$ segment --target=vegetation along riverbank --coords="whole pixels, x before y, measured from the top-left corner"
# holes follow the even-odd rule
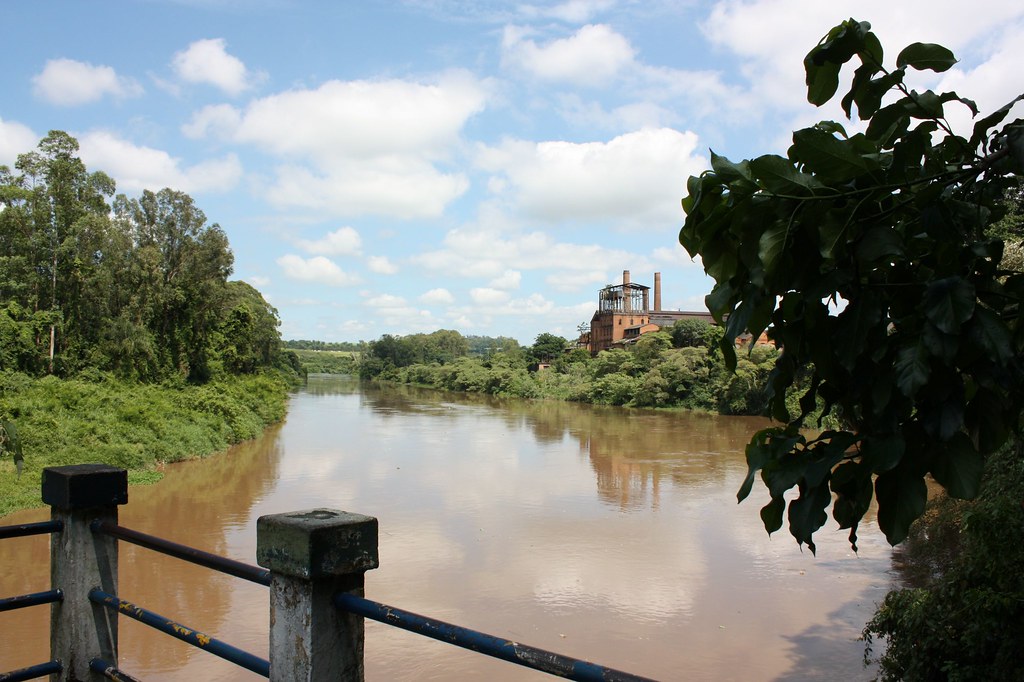
[[[152,480],[159,464],[208,454],[259,434],[264,426],[283,417],[289,383],[302,375],[296,355],[281,348],[278,312],[247,282],[229,281],[234,259],[225,234],[218,224],[210,224],[189,195],[175,190],[145,191],[135,199],[117,193],[113,180],[101,171],[89,172],[78,156],[78,141],[62,131],[50,131],[34,151],[19,155],[14,170],[0,165],[0,456],[0,513],[39,503],[39,475],[44,466],[101,461],[131,469],[133,481]]]
[[[512,338],[464,337],[452,329],[400,337],[386,335],[369,343],[356,364],[360,377],[452,390],[522,398],[550,399],[634,407],[681,408],[737,415],[760,415],[766,413],[766,382],[779,352],[772,346],[756,346],[740,353],[735,372],[727,370],[716,348],[723,329],[699,320],[681,320],[663,331],[644,335],[632,346],[602,351],[593,358],[586,350],[570,347],[568,340],[549,333],[540,334],[531,346],[522,346]]]

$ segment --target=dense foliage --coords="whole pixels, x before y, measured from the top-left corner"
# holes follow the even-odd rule
[[[826,522],[828,506],[855,546],[857,526],[873,498],[877,499],[879,525],[891,543],[899,543],[925,507],[929,474],[954,497],[969,498],[977,494],[985,457],[1002,446],[1017,427],[1024,398],[1024,328],[1019,313],[1024,291],[1024,273],[1003,263],[1004,240],[991,229],[1007,215],[1006,193],[1016,187],[1024,161],[1024,124],[1019,120],[999,128],[1014,102],[978,120],[969,136],[957,135],[943,116],[947,106],[962,106],[977,114],[974,103],[956,93],[914,92],[903,83],[909,69],[946,71],[956,59],[940,45],[913,43],[898,54],[895,67],[886,67],[882,46],[867,23],[850,20],[834,28],[805,58],[809,102],[821,106],[837,93],[842,66],[855,59],[859,62],[841,107],[861,120],[856,134],[831,120],[795,132],[787,156],[768,155],[736,163],[712,153],[711,170],[689,180],[680,241],[716,281],[706,305],[726,330],[720,346],[730,367],[737,363],[732,340],[746,330],[757,336],[767,328],[781,349],[769,381],[768,402],[773,417],[786,424],[756,433],[747,450],[749,474],[738,496],[747,497],[759,472],[771,498],[760,514],[769,533],[782,527],[788,489],[800,492],[788,505],[789,529],[798,542],[814,549],[812,534]],[[808,438],[799,430],[817,408],[840,417],[845,427]],[[794,412],[786,397],[802,371],[809,373],[808,387]]]
[[[637,407],[676,407],[732,414],[763,414],[766,406],[765,385],[777,353],[772,347],[757,347],[738,361],[737,371],[731,374],[706,346],[722,333],[705,322],[685,321],[685,333],[677,333],[676,326],[642,337],[635,345],[600,352],[594,359],[584,349],[569,349],[566,339],[549,333],[540,334],[530,347],[506,344],[504,349],[479,358],[464,354],[439,360],[433,350],[437,336],[448,338],[457,332],[441,331],[430,335],[386,336],[368,344],[367,352],[357,365],[361,376],[443,389],[522,398],[540,398]],[[537,369],[540,362],[551,363],[548,369]]]
[[[284,348],[294,350],[331,351],[357,352],[364,349],[365,342],[327,342],[315,340],[287,340],[282,343]]]
[[[0,372],[0,413],[17,425],[24,456],[24,472],[18,477],[10,457],[0,460],[0,515],[17,508],[40,504],[40,474],[43,467],[98,461],[129,469],[132,482],[152,476],[157,465],[221,451],[231,444],[258,436],[267,425],[284,418],[288,385],[279,374],[228,376],[202,384],[152,384],[126,381],[91,369],[70,380],[49,376],[38,379],[20,373]]]
[[[864,631],[869,658],[875,638],[886,639],[879,661],[882,680],[947,680],[951,682],[1019,680],[1024,662],[1020,644],[1024,641],[1024,564],[1024,514],[1020,505],[1024,497],[1024,457],[1018,447],[1005,447],[990,458],[977,500],[966,502],[944,496],[932,503],[923,520],[913,526],[905,549],[898,554],[903,574],[914,583],[911,587],[890,592]]]
[[[64,132],[50,131],[35,151],[20,155],[13,170],[0,165],[0,456],[0,513],[39,501],[39,473],[44,466],[100,461],[152,474],[154,464],[203,455],[257,435],[264,426],[283,417],[288,377],[293,379],[302,372],[294,353],[281,351],[278,315],[257,290],[243,282],[228,280],[234,262],[224,231],[208,222],[189,195],[169,189],[132,198],[115,194],[115,183],[103,172],[89,172],[77,155],[78,141]]]
[[[356,364],[357,354],[349,351],[309,350],[293,350],[304,374],[353,374],[357,373]]]
[[[255,289],[241,282],[228,282],[234,260],[224,233],[218,225],[210,223],[188,195],[174,190],[146,191],[137,199],[115,194],[115,183],[102,172],[89,172],[77,155],[78,141],[64,132],[50,131],[35,151],[18,156],[14,171],[0,165],[0,370],[13,370],[35,375],[71,376],[86,368],[97,368],[126,379],[157,381],[175,376],[200,383],[220,373],[245,374],[281,362],[278,314]]]

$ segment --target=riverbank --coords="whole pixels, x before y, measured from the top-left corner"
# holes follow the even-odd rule
[[[50,376],[37,379],[20,373],[4,372],[0,374],[0,414],[16,425],[24,457],[23,471],[18,477],[12,455],[7,452],[0,461],[0,516],[18,509],[40,505],[40,476],[44,467],[93,462],[101,462],[128,469],[130,483],[154,482],[161,477],[160,468],[165,463],[203,457],[225,450],[229,445],[257,437],[267,425],[282,420],[286,412],[289,384],[283,377],[272,373],[226,376],[202,385],[176,384],[145,384],[123,381],[98,372],[78,378],[62,379]]]

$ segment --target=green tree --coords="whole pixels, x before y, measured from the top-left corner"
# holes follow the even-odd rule
[[[40,142],[37,150],[18,156],[15,168],[20,174],[16,177],[6,168],[0,169],[0,199],[4,207],[0,221],[0,241],[4,246],[0,286],[30,311],[49,311],[48,338],[36,340],[47,347],[47,370],[53,373],[56,357],[63,351],[80,356],[84,354],[83,346],[92,340],[87,336],[90,329],[83,321],[95,316],[97,305],[102,309],[104,302],[98,298],[92,280],[103,267],[103,260],[110,251],[103,246],[109,208],[106,199],[114,194],[114,182],[102,172],[89,173],[77,154],[79,147],[77,140],[63,131],[51,131]]]
[[[789,531],[814,551],[813,533],[826,522],[828,506],[855,546],[857,526],[875,496],[879,525],[891,543],[901,542],[925,505],[928,473],[956,498],[976,495],[986,456],[1003,444],[1018,425],[1024,393],[1021,355],[1024,333],[1019,312],[1024,294],[1024,274],[999,267],[1005,243],[990,231],[1008,212],[1004,198],[1024,166],[1024,124],[1019,120],[1001,126],[1013,102],[978,120],[967,138],[952,130],[944,115],[947,106],[962,106],[977,114],[974,103],[956,93],[914,92],[903,83],[909,69],[946,71],[956,59],[941,45],[914,43],[898,53],[895,67],[886,67],[882,46],[867,23],[849,20],[831,30],[804,60],[809,102],[821,106],[837,93],[842,66],[854,59],[859,63],[841,104],[846,114],[867,124],[863,132],[852,134],[830,120],[795,132],[787,156],[767,155],[735,163],[712,152],[711,170],[689,180],[680,241],[692,256],[699,255],[716,284],[705,303],[725,332],[719,347],[729,367],[737,367],[734,339],[746,330],[757,337],[771,324],[773,338],[782,348],[769,379],[767,402],[773,416],[785,424],[757,432],[747,449],[748,475],[737,497],[747,497],[759,472],[771,498],[761,513],[769,533],[783,526],[786,490],[797,487],[799,495],[788,504]],[[808,439],[800,430],[807,416],[821,406],[823,415],[839,414],[845,426]],[[787,395],[800,371],[809,371],[809,381],[795,414],[787,410]]]
[[[707,330],[711,325],[700,319],[683,319],[676,322],[670,327],[667,330],[671,337],[672,345],[677,348],[688,347],[707,346]]]
[[[534,360],[538,362],[550,362],[562,354],[568,346],[569,341],[560,336],[545,332],[538,335],[530,349],[530,353]]]

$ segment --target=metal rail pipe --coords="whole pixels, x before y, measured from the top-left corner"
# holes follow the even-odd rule
[[[118,669],[107,661],[100,658],[92,658],[89,665],[91,670],[100,674],[106,678],[118,682],[141,682],[138,679]]]
[[[334,596],[335,605],[345,611],[493,657],[560,677],[583,682],[652,682],[650,679],[583,661],[423,616],[379,603],[348,593],[339,593]]]
[[[0,612],[9,611],[32,606],[56,602],[63,600],[63,592],[59,589],[53,589],[51,590],[11,597],[0,599]]]
[[[0,539],[4,539],[27,536],[59,532],[63,530],[63,522],[56,520],[6,526],[0,527]]]
[[[270,586],[270,571],[174,542],[107,522],[96,521],[91,524],[93,532],[104,534],[186,561],[262,585]]]
[[[269,677],[269,662],[241,649],[228,644],[211,636],[183,625],[94,587],[88,594],[90,601],[139,621],[162,632],[265,677]]]
[[[30,680],[53,674],[59,674],[63,671],[63,667],[59,661],[50,661],[41,664],[19,669],[5,673],[0,673],[0,682],[21,682],[25,680]]]

